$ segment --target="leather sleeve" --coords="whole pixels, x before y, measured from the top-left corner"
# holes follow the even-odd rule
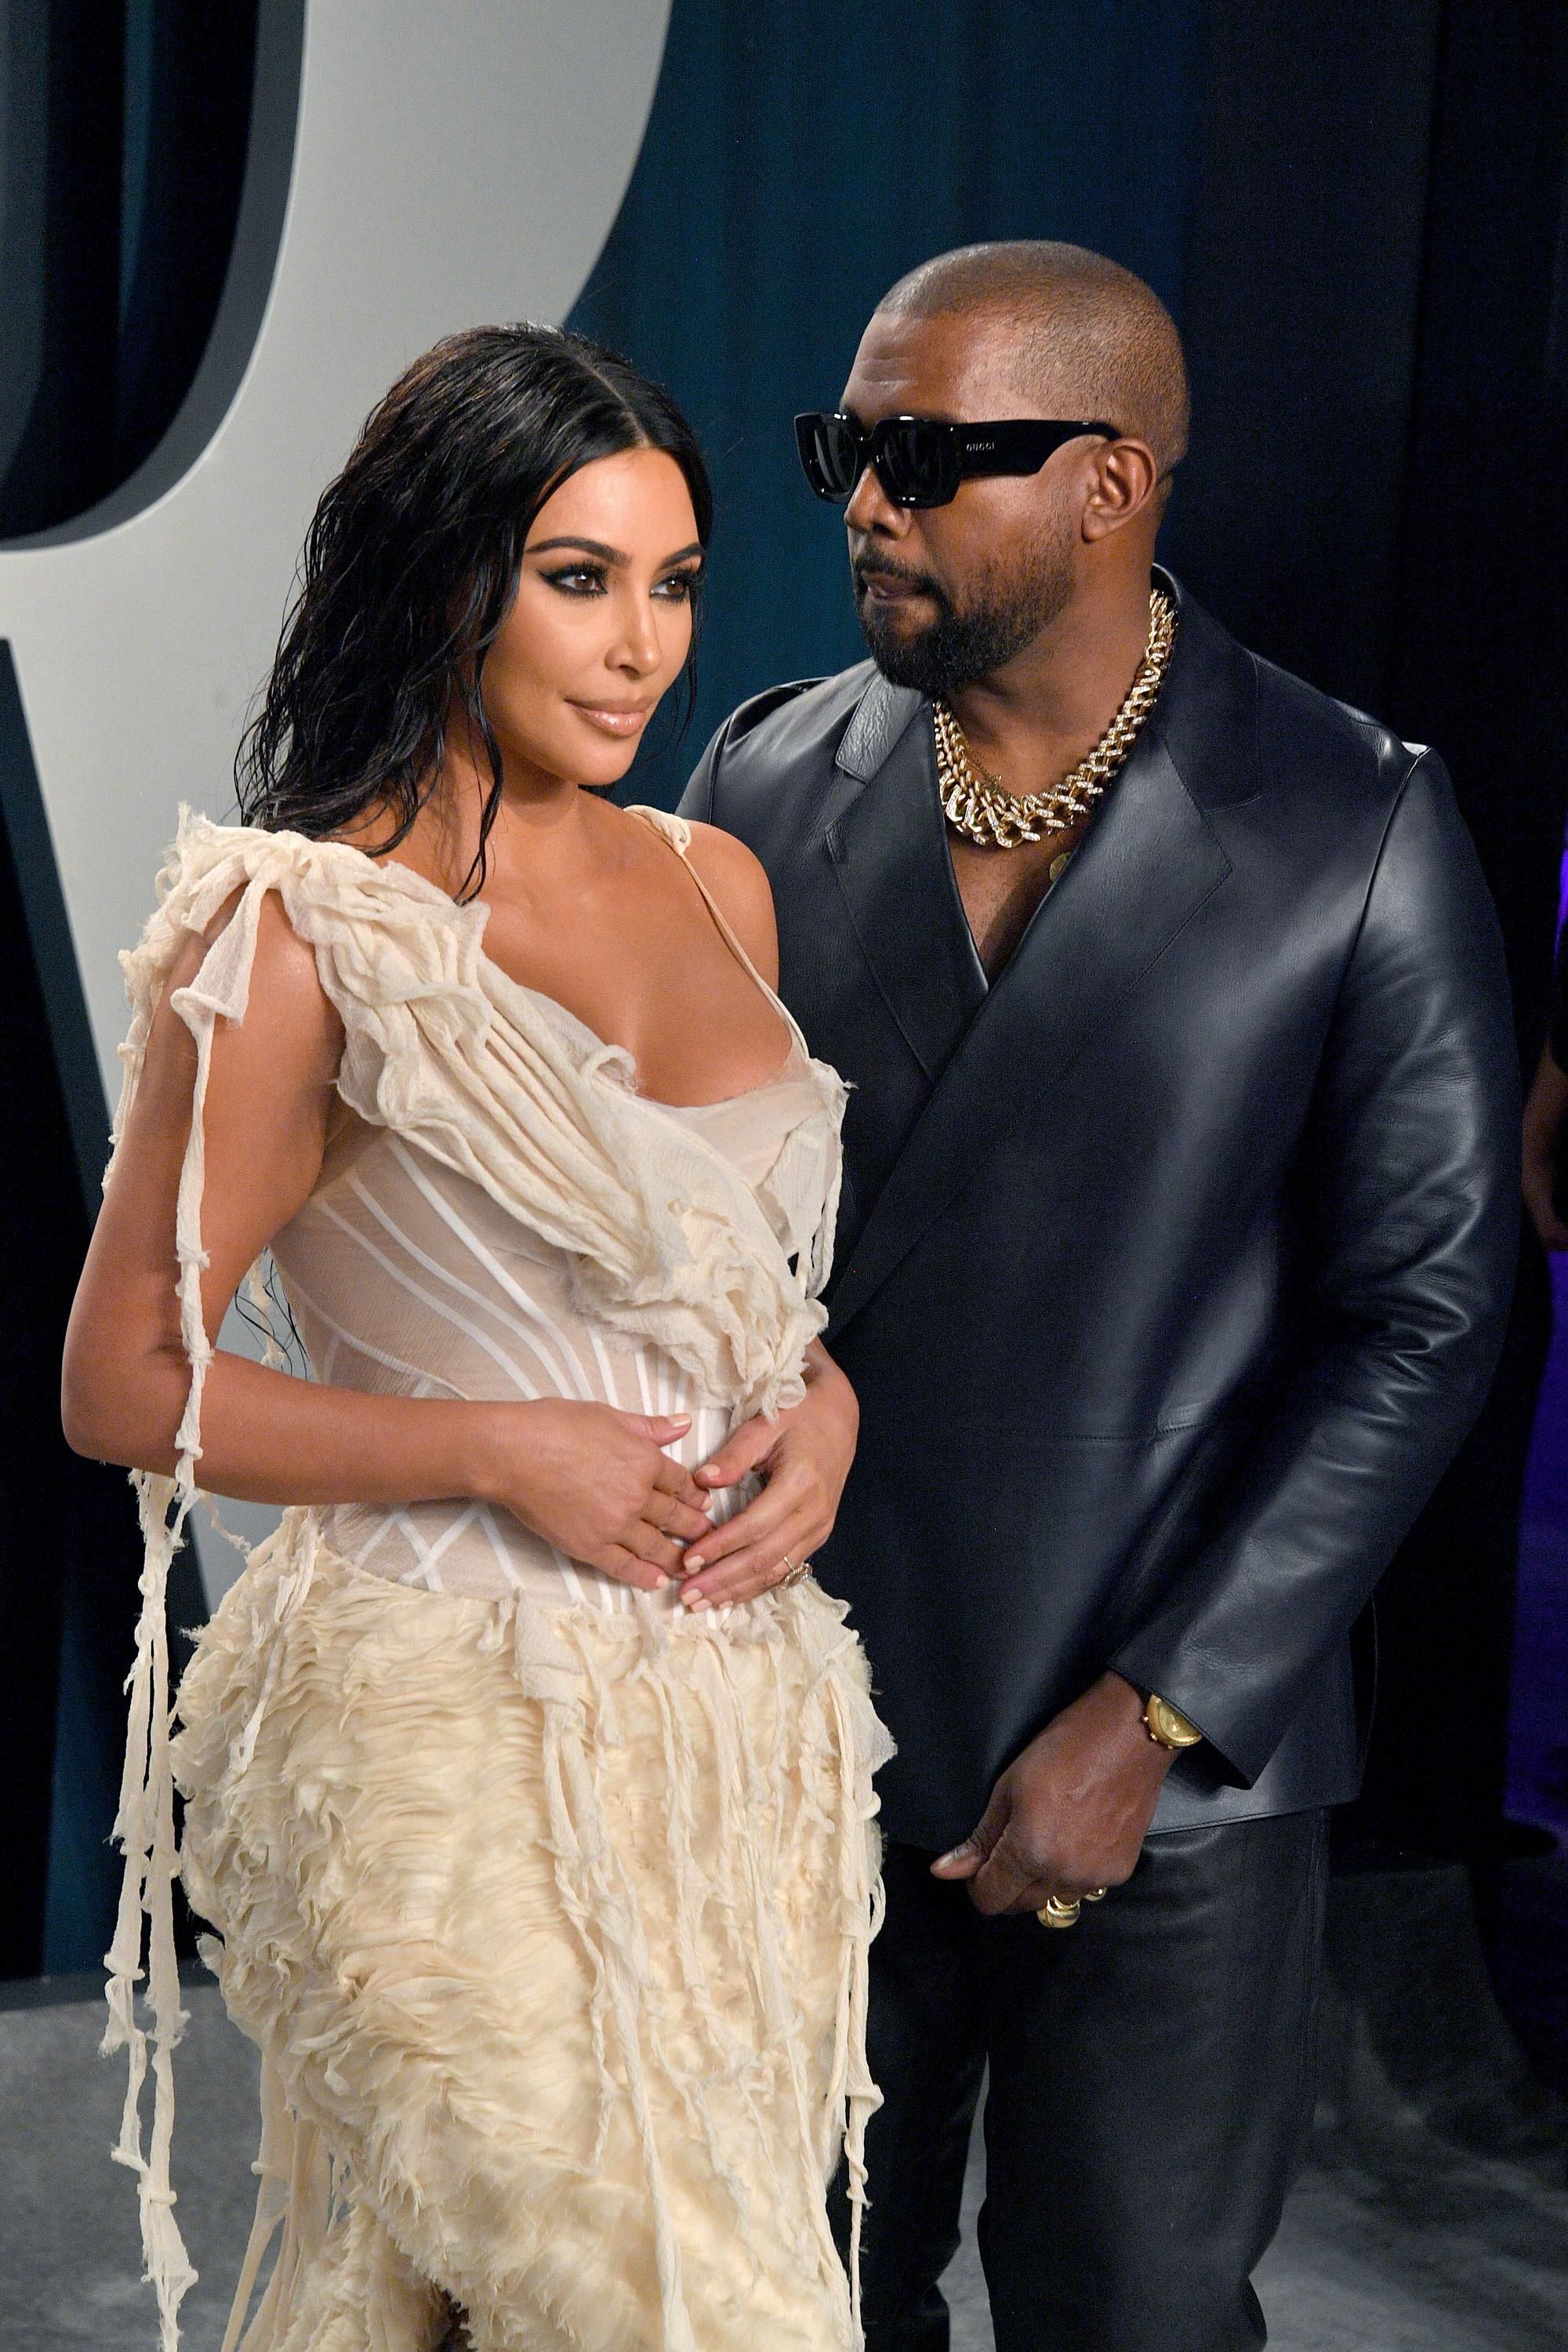
[[[1414,761],[1388,824],[1320,1069],[1310,1141],[1316,1165],[1312,1328],[1294,1381],[1242,1465],[1219,1531],[1110,1664],[1136,1686],[1159,1691],[1198,1726],[1243,1784],[1254,1780],[1286,1730],[1316,1661],[1352,1622],[1480,1409],[1495,1366],[1513,1284],[1519,1192],[1517,1066],[1507,979],[1492,907],[1440,761],[1426,752]]]
[[[678,806],[678,814],[691,822],[713,823],[714,787],[718,767],[731,723],[728,719],[715,732],[692,772]]]
[[[691,775],[679,805],[679,814],[691,821],[721,824],[715,813],[719,772],[725,758],[758,748],[754,739],[763,723],[794,704],[805,710],[816,699],[812,689],[854,683],[857,674],[852,672],[847,681],[799,678],[771,687],[736,708],[714,733]],[[776,782],[781,764],[776,753],[764,759],[762,772],[771,785]],[[836,740],[854,702],[837,718]],[[728,794],[733,817],[734,793]],[[757,770],[752,770],[753,787],[757,780]]]

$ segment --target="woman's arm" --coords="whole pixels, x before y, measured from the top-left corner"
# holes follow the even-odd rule
[[[202,1407],[200,1484],[210,1492],[277,1503],[395,1502],[478,1496],[499,1504],[570,1554],[627,1581],[652,1588],[678,1570],[681,1544],[708,1530],[701,1493],[689,1474],[659,1450],[689,1425],[686,1418],[650,1418],[568,1401],[471,1402],[396,1398],[305,1382],[220,1349],[209,1369]],[[191,1120],[195,1045],[169,1000],[196,971],[209,942],[193,937],[173,972],[151,1027],[142,1073],[84,1268],[68,1334],[63,1382],[64,1431],[78,1452],[170,1475],[190,1381],[176,1294],[175,1205]],[[252,1262],[308,1198],[319,1177],[342,1043],[342,1024],[319,982],[313,950],[295,935],[273,896],[262,910],[247,1016],[215,1036],[204,1119],[202,1316],[211,1338]]]

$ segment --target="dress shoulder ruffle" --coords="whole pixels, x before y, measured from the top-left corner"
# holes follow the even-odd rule
[[[159,904],[138,945],[122,959],[133,1013],[117,1136],[139,1076],[153,1013],[188,934],[206,932],[231,900],[233,910],[194,979],[176,992],[173,1006],[199,1042],[219,1019],[244,1019],[264,898],[276,891],[292,929],[314,950],[321,983],[345,1024],[339,1093],[363,1119],[394,1130],[473,1181],[572,1259],[584,1311],[665,1349],[738,1420],[799,1401],[803,1351],[827,1319],[816,1297],[828,1274],[837,1200],[843,1082],[823,1063],[806,1062],[823,1102],[816,1139],[825,1161],[824,1210],[803,1270],[793,1268],[744,1179],[697,1134],[654,1116],[637,1096],[631,1055],[563,1021],[559,1007],[513,981],[483,952],[486,907],[458,904],[418,875],[342,844],[184,817],[160,881]],[[659,812],[639,812],[683,854],[690,828]]]

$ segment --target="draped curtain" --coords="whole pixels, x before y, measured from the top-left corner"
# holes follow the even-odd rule
[[[84,512],[132,475],[174,419],[196,372],[214,321],[232,246],[247,148],[257,0],[10,0],[0,16],[0,539],[46,530]],[[110,1848],[141,1550],[123,1474],[72,1457],[59,1434],[60,1340],[89,1227],[71,1136],[108,1132],[100,1079],[78,1006],[82,1051],[62,1066],[45,1008],[77,983],[9,648],[0,648],[0,961],[5,972],[0,1055],[0,1279],[7,1311],[7,1409],[0,1438],[0,1653],[7,1662],[7,1703],[0,1721],[0,1978],[95,1967],[111,1928],[114,1870]],[[188,1556],[174,1581],[174,1615],[185,1625],[200,1615],[200,1589]]]

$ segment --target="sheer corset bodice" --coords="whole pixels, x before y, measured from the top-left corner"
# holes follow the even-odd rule
[[[604,1403],[637,1413],[690,1413],[693,1426],[669,1452],[693,1467],[716,1451],[730,1429],[731,1412],[655,1341],[601,1322],[578,1301],[571,1254],[549,1243],[475,1181],[439,1163],[396,1132],[358,1126],[329,1157],[321,1186],[272,1245],[289,1305],[317,1378],[328,1383],[407,1396],[525,1400],[549,1396]],[[393,1506],[341,1505],[320,1511],[323,1541],[363,1570],[426,1589],[492,1598],[523,1591],[554,1607],[568,1600],[615,1612],[631,1608],[630,1588],[564,1555],[505,1511],[474,1500]],[[771,1081],[729,1100],[690,1108],[644,1102],[648,1122],[672,1121],[723,1156],[743,1177],[787,1258],[808,1256],[821,1215],[834,1139],[823,1115],[821,1090],[799,1045]],[[750,1481],[716,1497],[714,1517],[726,1518],[756,1489]],[[590,1036],[562,1007],[550,1008],[564,1036]]]

